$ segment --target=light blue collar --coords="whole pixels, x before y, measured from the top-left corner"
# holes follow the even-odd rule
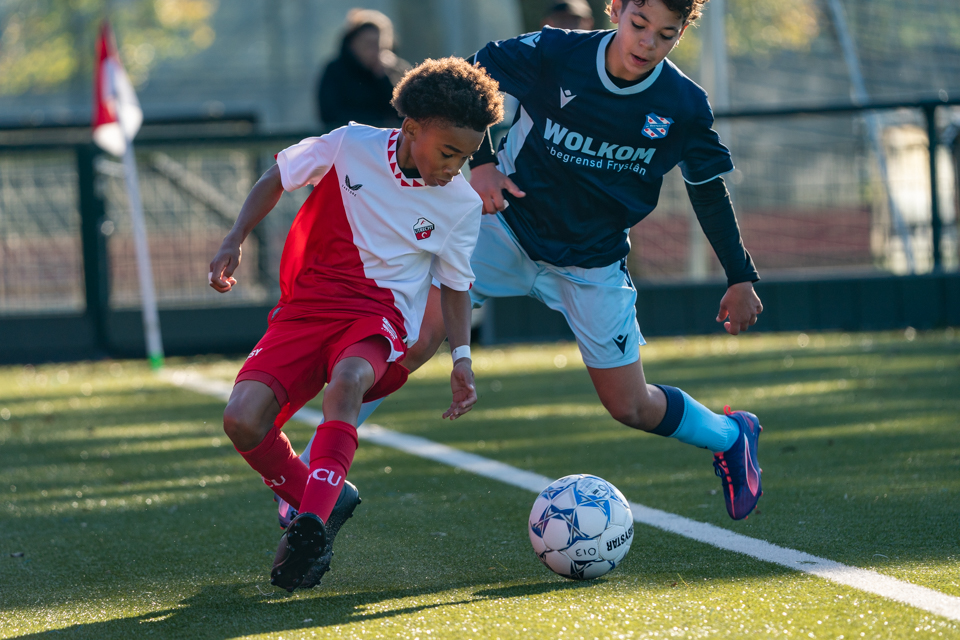
[[[605,54],[607,47],[614,36],[616,32],[612,31],[602,39],[599,45],[597,55],[597,72],[600,79],[605,88],[612,93],[620,95],[629,95],[639,93],[650,87],[658,78],[662,70],[665,61],[661,61],[644,81],[624,88],[617,87],[611,80],[605,67]]]

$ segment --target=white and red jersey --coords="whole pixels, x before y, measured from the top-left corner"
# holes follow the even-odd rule
[[[403,177],[396,162],[398,131],[351,124],[319,137],[308,138],[276,155],[284,190],[291,191],[309,184],[316,186],[296,216],[286,241],[280,265],[281,303],[339,317],[384,316],[401,331],[408,346],[417,340],[432,277],[448,287],[460,291],[469,290],[475,277],[469,263],[477,241],[483,203],[461,174],[444,187],[428,187],[422,180]]]

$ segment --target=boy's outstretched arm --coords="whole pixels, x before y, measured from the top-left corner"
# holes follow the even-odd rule
[[[727,333],[737,335],[756,323],[763,306],[753,287],[753,283],[759,279],[751,257],[744,247],[734,211],[723,179],[718,177],[708,182],[696,185],[685,183],[689,198],[702,228],[724,269],[728,280],[728,289],[722,299],[716,321],[723,322]]]
[[[241,244],[261,220],[275,207],[283,192],[279,167],[275,164],[265,172],[251,190],[244,203],[233,227],[224,239],[222,244],[210,265],[209,282],[211,287],[222,293],[229,291],[237,281],[232,275],[239,265],[241,258]]]
[[[468,292],[455,290],[441,285],[441,306],[449,343],[452,352],[459,347],[469,347],[470,341],[471,315],[472,303]],[[470,410],[477,400],[471,357],[462,357],[454,360],[451,376],[451,384],[453,399],[449,409],[443,414],[443,418],[456,419]]]

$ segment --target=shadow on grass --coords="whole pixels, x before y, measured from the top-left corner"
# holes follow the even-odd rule
[[[150,392],[149,402],[30,418],[31,437],[8,436],[0,451],[0,480],[17,474],[18,494],[9,494],[9,513],[0,514],[4,537],[15,540],[28,557],[0,564],[0,583],[20,583],[26,593],[56,592],[62,597],[83,602],[88,587],[100,587],[116,599],[150,581],[209,585],[229,571],[244,573],[235,584],[205,586],[178,605],[140,616],[83,624],[26,637],[127,637],[145,635],[223,638],[374,620],[491,599],[523,598],[587,585],[559,581],[499,586],[520,576],[532,576],[534,562],[519,535],[532,496],[430,463],[409,460],[391,451],[356,467],[372,518],[356,522],[353,565],[346,561],[347,593],[304,592],[296,597],[259,592],[246,567],[266,565],[277,531],[269,495],[226,442],[219,425],[223,403],[172,389]],[[555,477],[584,469],[604,475],[637,501],[841,561],[873,566],[880,552],[899,560],[940,561],[956,556],[955,524],[960,502],[947,483],[960,476],[960,444],[943,419],[956,405],[960,384],[955,373],[936,371],[937,350],[920,353],[931,360],[927,369],[878,365],[873,389],[836,390],[742,401],[746,409],[755,405],[768,430],[765,463],[763,512],[748,523],[727,523],[715,480],[709,477],[709,454],[631,431],[604,415],[471,418],[454,424],[422,420],[425,397],[438,406],[449,399],[447,381],[414,381],[388,402],[376,421]],[[794,370],[781,370],[782,356],[727,358],[719,371],[712,359],[652,362],[650,379],[670,383],[672,377],[694,393],[836,379],[844,376],[844,366],[807,366],[795,351]],[[705,547],[697,553],[710,561],[687,564],[674,551],[679,539],[651,531],[651,539],[637,545],[622,569],[643,580],[655,575],[732,580],[790,572]],[[585,370],[569,370],[478,377],[484,408],[518,408],[555,402],[600,405]],[[147,509],[41,512],[40,490],[69,489],[93,499],[160,493],[163,507]],[[209,489],[211,501],[200,500],[180,481],[227,472],[237,477]],[[168,438],[189,440],[200,436],[224,440],[221,449],[202,446],[165,450],[155,445]],[[178,434],[152,433],[143,426],[176,420],[191,423]],[[76,437],[36,439],[76,422],[89,429]],[[435,538],[422,536],[423,522],[442,523],[447,532]],[[489,565],[503,566],[502,584],[481,571]],[[870,434],[848,428],[870,422],[882,425]],[[243,514],[244,527],[231,526],[230,514]],[[388,551],[413,540],[397,558]],[[144,545],[151,545],[150,564],[141,556]],[[478,529],[489,533],[482,545],[475,540]],[[142,428],[133,436],[114,426]],[[502,380],[501,392],[491,392],[492,380]],[[424,603],[389,602],[418,596]],[[418,568],[407,572],[400,564],[415,561]],[[80,459],[81,449],[90,449],[90,460]],[[13,570],[34,557],[31,567]],[[92,578],[75,575],[81,566]],[[112,575],[108,581],[90,568]]]
[[[411,588],[329,595],[311,591],[297,591],[298,598],[279,591],[263,592],[256,583],[206,586],[174,607],[125,618],[74,625],[64,628],[19,636],[15,638],[129,638],[153,635],[166,637],[223,638],[319,628],[379,620],[489,600],[499,600],[590,588],[591,583],[550,581],[499,587],[481,588],[490,583],[467,581],[434,589]],[[481,586],[468,597],[455,597],[447,600],[373,611],[367,611],[369,607],[393,600],[427,597],[445,591],[468,590]]]

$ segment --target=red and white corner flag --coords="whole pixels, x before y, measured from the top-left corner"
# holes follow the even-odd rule
[[[108,21],[104,21],[97,43],[97,57],[94,74],[93,141],[106,151],[116,156],[123,156],[127,146],[137,133],[142,123],[143,115],[138,99],[118,56],[116,42]]]
[[[153,369],[162,368],[164,357],[155,290],[137,169],[132,142],[143,121],[142,111],[132,86],[118,56],[116,42],[108,22],[104,21],[97,44],[97,56],[94,74],[94,105],[92,123],[94,143],[109,153],[122,157],[131,216],[132,231],[141,295],[143,321],[147,355]]]

